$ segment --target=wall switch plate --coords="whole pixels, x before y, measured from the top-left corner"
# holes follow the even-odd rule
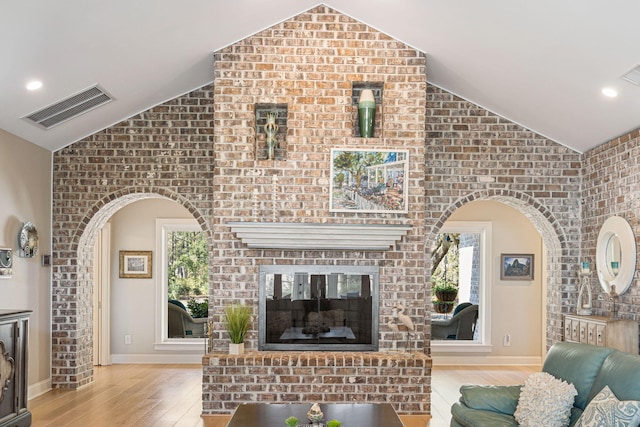
[[[505,334],[504,337],[503,342],[503,346],[505,347],[509,347],[510,345],[510,334]]]

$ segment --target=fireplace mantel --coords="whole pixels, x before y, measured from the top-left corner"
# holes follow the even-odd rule
[[[360,250],[383,251],[387,250],[411,230],[412,225],[394,224],[344,224],[310,223],[249,222],[227,222],[231,229],[249,248],[262,249],[294,249],[317,250]]]

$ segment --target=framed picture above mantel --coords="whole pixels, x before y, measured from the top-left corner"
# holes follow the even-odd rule
[[[408,213],[408,168],[409,156],[407,150],[362,150],[333,148],[331,152],[330,191],[330,212],[355,212]]]

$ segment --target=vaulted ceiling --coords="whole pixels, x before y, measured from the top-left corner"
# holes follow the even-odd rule
[[[522,2],[507,0],[328,0],[322,3],[373,27],[427,54],[427,81],[581,153],[640,126],[640,86],[620,78],[640,63],[640,34],[637,21],[640,14],[640,2],[612,0],[545,0]],[[321,3],[311,0],[108,0],[6,0],[0,8],[0,128],[53,151],[158,104],[213,81],[213,52]],[[115,100],[47,130],[28,122],[23,117],[97,84]],[[33,92],[24,88],[28,80],[41,79],[44,87]],[[610,99],[600,92],[606,86],[617,90],[618,96]]]

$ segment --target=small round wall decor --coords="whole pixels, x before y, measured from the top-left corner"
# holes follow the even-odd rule
[[[30,222],[26,222],[21,229],[18,237],[19,249],[19,257],[30,258],[34,257],[37,253],[38,247],[38,234],[36,229],[34,225]]]

